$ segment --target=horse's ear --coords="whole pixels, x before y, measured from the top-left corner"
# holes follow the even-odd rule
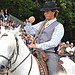
[[[1,34],[4,34],[6,32],[4,26],[1,26]]]
[[[19,35],[19,33],[21,25],[20,24],[18,28],[14,28],[16,29],[12,32],[16,35]]]

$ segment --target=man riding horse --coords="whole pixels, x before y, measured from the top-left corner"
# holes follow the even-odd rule
[[[57,47],[61,40],[64,34],[64,29],[63,25],[59,22],[58,22],[56,18],[58,15],[58,10],[56,10],[60,8],[56,6],[55,2],[47,1],[46,3],[45,1],[44,7],[40,10],[43,11],[44,11],[44,15],[46,19],[46,22],[42,28],[38,35],[37,42],[38,43],[33,44],[35,43],[30,43],[32,44],[28,45],[29,48],[33,48],[37,50],[37,49],[41,49],[47,54],[48,58],[48,60],[46,62],[48,67],[49,75],[53,75],[58,73],[58,59],[57,54],[55,48],[56,47]],[[34,35],[37,34],[37,33],[44,22],[45,21],[42,21],[34,25],[31,24],[33,23],[35,19],[32,17],[30,17],[27,21],[26,28],[26,32],[29,34],[33,35],[34,33]]]

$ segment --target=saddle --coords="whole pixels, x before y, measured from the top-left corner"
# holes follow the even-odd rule
[[[46,62],[48,59],[48,58],[45,52],[40,49],[37,49],[35,52],[34,50],[32,54],[37,58],[39,64],[40,74],[43,75],[49,75],[48,72],[48,68]]]

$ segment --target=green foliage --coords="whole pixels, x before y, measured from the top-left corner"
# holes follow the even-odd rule
[[[5,9],[3,10],[10,8],[8,7],[10,3],[9,1],[11,0],[0,0],[0,10],[3,9]]]
[[[10,10],[9,13],[10,13],[23,21],[30,16],[33,15],[33,10],[37,5],[31,0],[10,0],[10,4],[9,7],[10,5],[9,10]]]
[[[66,3],[61,3],[60,5],[61,7],[66,8]]]
[[[36,23],[42,20],[44,20],[43,12],[40,12],[40,10],[43,5],[45,1],[48,1],[48,0],[0,0],[0,9],[4,9],[2,10],[8,9],[8,12],[21,20],[24,21],[28,18],[33,15],[34,17],[35,15],[36,20],[35,24]],[[56,18],[58,18],[58,22],[59,21],[64,25],[66,33],[70,32],[72,29],[73,28],[74,30],[75,26],[75,1],[73,0],[49,0],[49,1],[53,1],[57,3],[57,7],[58,5],[60,7],[59,12],[59,16]],[[70,34],[65,34],[68,35],[70,36]]]

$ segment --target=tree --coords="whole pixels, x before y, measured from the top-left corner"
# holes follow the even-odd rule
[[[0,0],[0,10],[3,9],[4,10],[9,8],[8,5],[9,7],[10,1],[11,0]]]
[[[75,24],[74,26],[75,20],[75,4],[74,0],[0,0],[0,9],[4,9],[5,10],[7,8],[10,14],[11,14],[23,21],[25,21],[25,19],[26,19],[33,15],[33,17],[34,15],[36,19],[35,23],[40,22],[38,21],[44,20],[43,12],[40,12],[40,9],[44,6],[42,5],[46,2],[44,1],[51,1],[56,2],[57,6],[61,7],[60,8],[59,12],[59,16],[56,18],[58,18],[58,22],[59,21],[64,25],[65,29],[65,34],[63,40],[74,40],[75,34],[74,36],[75,30]]]
[[[11,0],[10,3],[11,7],[9,8],[12,14],[15,14],[13,15],[18,17],[17,18],[21,19],[23,21],[30,16],[33,15],[33,10],[37,5],[31,0]],[[13,11],[14,11],[14,12],[13,13]]]

